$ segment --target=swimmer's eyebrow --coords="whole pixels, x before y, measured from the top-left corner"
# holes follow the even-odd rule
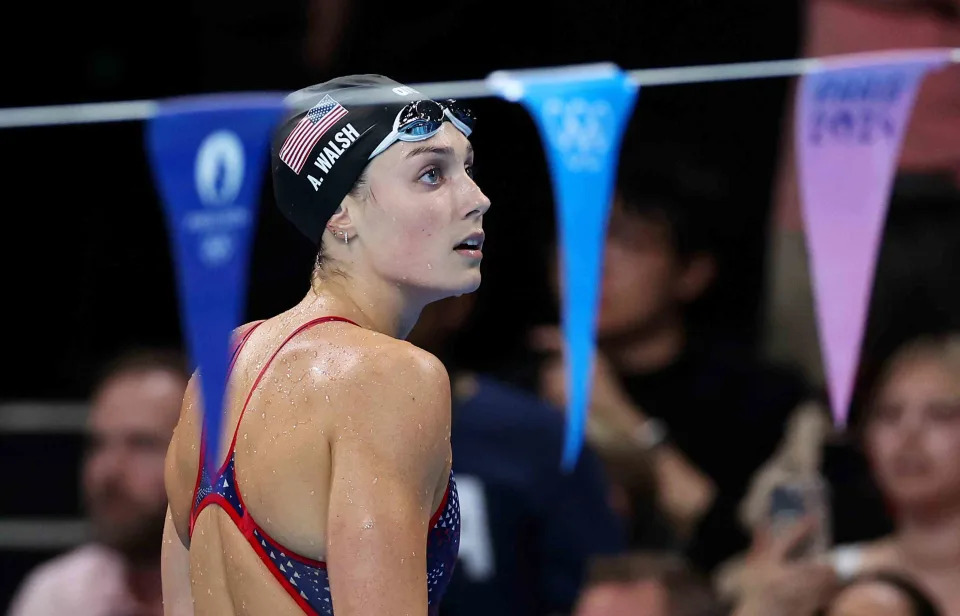
[[[453,148],[449,146],[420,146],[411,150],[407,153],[406,158],[412,158],[422,154],[433,154],[441,156],[455,156],[455,152]],[[472,145],[467,144],[466,158],[470,158],[473,156],[474,152]]]
[[[454,152],[453,148],[448,146],[440,147],[442,146],[420,146],[411,150],[406,156],[406,158],[411,158],[423,154],[434,154],[442,156],[453,156]]]

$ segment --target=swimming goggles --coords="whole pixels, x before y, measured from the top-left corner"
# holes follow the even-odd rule
[[[449,120],[464,136],[469,137],[477,120],[471,111],[452,99],[445,101],[422,100],[413,102],[407,105],[397,114],[391,131],[370,155],[369,159],[376,157],[397,141],[414,142],[429,139],[440,130],[444,121]]]

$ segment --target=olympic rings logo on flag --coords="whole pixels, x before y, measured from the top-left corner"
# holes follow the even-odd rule
[[[565,166],[572,171],[597,171],[604,163],[604,158],[612,146],[614,140],[605,127],[609,125],[614,112],[606,100],[589,100],[579,97],[565,101],[560,98],[550,98],[544,103],[545,121],[555,124],[549,132],[556,148],[562,155]]]

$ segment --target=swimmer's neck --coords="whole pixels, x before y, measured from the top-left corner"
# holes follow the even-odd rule
[[[357,276],[346,279],[335,275],[313,283],[305,296],[296,309],[303,311],[305,317],[338,316],[352,320],[362,327],[400,339],[405,339],[416,324],[421,312],[428,302],[418,298],[411,298],[398,287],[379,280],[375,283],[363,283],[364,277]]]

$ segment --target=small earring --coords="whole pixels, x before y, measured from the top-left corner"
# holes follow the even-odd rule
[[[345,231],[344,230],[343,235],[345,245],[348,245],[349,243],[349,236],[347,232]]]

